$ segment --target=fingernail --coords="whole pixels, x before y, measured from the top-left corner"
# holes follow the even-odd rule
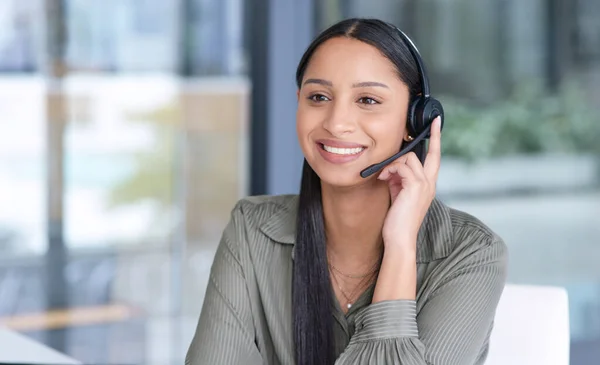
[[[436,129],[441,131],[441,116],[437,116],[439,117],[436,117],[434,121],[435,125],[434,126]]]

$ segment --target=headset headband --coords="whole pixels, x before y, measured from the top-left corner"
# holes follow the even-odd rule
[[[401,30],[398,27],[391,25],[397,31],[404,42],[409,49],[416,63],[420,79],[423,97],[430,97],[430,92],[429,83],[425,68],[424,63],[417,48],[411,39]]]

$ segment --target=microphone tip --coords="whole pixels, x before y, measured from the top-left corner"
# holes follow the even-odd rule
[[[362,178],[366,178],[374,174],[377,170],[377,165],[372,165],[366,168],[367,169],[362,170],[360,174]]]

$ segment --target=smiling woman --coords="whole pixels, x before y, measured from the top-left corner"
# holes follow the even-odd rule
[[[394,26],[375,19],[347,19],[332,26],[316,38],[304,54],[297,69],[297,137],[305,158],[300,195],[260,196],[242,199],[235,207],[216,254],[197,330],[187,355],[186,364],[260,364],[335,365],[382,364],[415,365],[435,364],[454,365],[484,364],[495,311],[505,283],[507,251],[502,239],[477,218],[447,206],[434,196],[440,163],[441,118],[430,114],[426,124],[416,129],[413,116],[418,95],[428,95],[425,75],[420,74],[411,46]],[[411,145],[430,131],[430,142],[426,157],[423,144],[385,166],[381,172],[364,178],[360,172]]]

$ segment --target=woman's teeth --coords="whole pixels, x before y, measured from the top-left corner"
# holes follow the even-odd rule
[[[323,145],[323,149],[330,153],[342,155],[351,155],[359,153],[365,149],[363,147],[353,148],[341,148],[326,146],[328,145]]]

